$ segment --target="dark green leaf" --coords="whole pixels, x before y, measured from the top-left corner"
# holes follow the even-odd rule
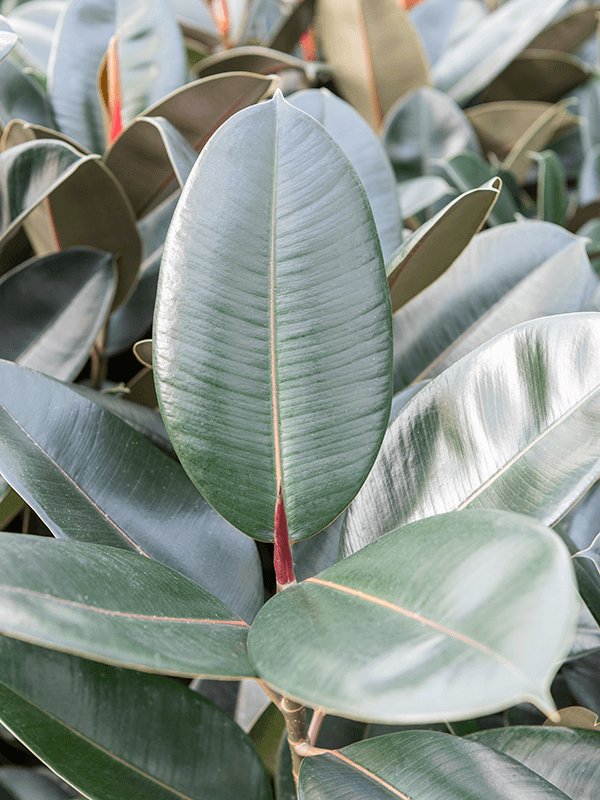
[[[559,159],[551,149],[540,154],[534,152],[534,158],[537,162],[538,168],[537,202],[538,218],[560,225],[564,222],[565,214],[567,207],[565,175]]]
[[[492,749],[464,739],[432,731],[408,731],[389,735],[354,744],[339,751],[305,759],[301,765],[299,800],[341,800],[346,797],[360,797],[366,800],[390,800],[409,797],[421,800],[470,800],[475,798],[489,800],[512,800],[517,797],[529,800],[567,800],[567,795],[532,772]]]
[[[571,800],[595,800],[600,779],[600,736],[595,731],[566,728],[517,726],[517,727],[481,731],[468,736],[469,740],[481,743],[513,758],[563,791]]]
[[[66,381],[75,377],[86,361],[96,338],[106,320],[117,283],[111,255],[88,248],[73,248],[27,262],[0,278],[0,306],[4,309],[0,321],[0,357]]]
[[[254,543],[226,523],[202,499],[179,465],[108,411],[80,395],[71,387],[7,362],[0,362],[0,473],[35,510],[56,536],[114,546],[148,555],[182,573],[218,597],[243,618],[252,618],[262,601],[262,576]]]
[[[5,725],[51,768],[92,800],[214,800],[270,800],[270,789],[264,768],[249,739],[230,718],[211,703],[166,677],[138,673],[100,664],[3,637],[0,646],[0,715]]]
[[[53,113],[49,102],[33,79],[23,72],[19,66],[9,57],[0,64],[0,125],[5,127],[11,119],[17,118],[50,127],[53,125]]]
[[[0,571],[0,632],[11,637],[105,663],[153,672],[191,677],[246,677],[254,675],[244,650],[248,626],[215,597],[187,578],[157,562],[114,548],[78,542],[69,542],[43,537],[0,533],[1,566]]]
[[[286,103],[280,94],[271,102],[248,109],[223,125],[211,140],[190,176],[170,227],[162,263],[154,331],[154,367],[162,413],[178,455],[207,500],[234,525],[257,539],[272,540],[276,501],[281,488],[291,539],[298,540],[316,533],[341,513],[365,478],[378,449],[389,412],[390,382],[389,295],[373,218],[361,184],[342,151],[315,119]],[[242,139],[254,150],[251,162],[239,144]]]
[[[554,533],[529,517],[479,508],[438,516],[403,526],[313,578],[289,588],[267,602],[254,621],[248,637],[248,653],[255,670],[274,689],[308,705],[351,718],[388,723],[410,723],[473,718],[522,701],[532,702],[550,715],[554,706],[548,690],[559,663],[568,653],[576,625],[579,602],[569,553]]]
[[[447,511],[465,508],[504,508],[528,514],[550,525],[557,521],[600,476],[600,358],[600,315],[588,313],[556,316],[524,323],[502,334],[460,360],[422,389],[392,422],[372,472],[347,512],[343,534],[345,554],[352,553],[398,525]]]

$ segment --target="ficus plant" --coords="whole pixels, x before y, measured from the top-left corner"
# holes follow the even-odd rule
[[[144,25],[128,0],[69,0],[54,28],[34,0],[7,13],[23,43],[7,30],[0,39],[0,112],[4,129],[0,157],[0,708],[5,748],[18,766],[0,766],[0,799],[176,800],[324,800],[350,798],[429,800],[593,800],[599,780],[597,657],[600,649],[600,553],[595,482],[600,478],[600,321],[594,255],[598,212],[596,88],[592,72],[562,53],[593,40],[596,9],[553,0],[474,4],[432,0],[416,4],[410,15],[394,0],[320,0],[314,20],[312,4],[210,3],[198,9],[149,1]],[[506,100],[523,71],[553,59],[552,79],[536,81],[539,97]],[[133,343],[145,369],[132,382],[116,357]],[[282,96],[291,72],[305,85],[331,73],[335,82]],[[561,96],[584,83],[580,98],[585,134]],[[50,38],[29,38],[23,20],[35,18]],[[318,69],[303,59],[318,45],[324,60]],[[149,63],[143,44],[160,43]],[[50,41],[51,58],[43,64],[43,41]],[[18,741],[39,759],[27,762]]]

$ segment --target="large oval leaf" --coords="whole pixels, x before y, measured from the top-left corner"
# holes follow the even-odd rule
[[[215,597],[187,578],[157,562],[111,547],[39,537],[0,533],[0,546],[3,556],[0,571],[0,632],[14,638],[110,664],[153,672],[191,677],[199,675],[218,678],[252,676],[253,672],[247,659],[245,645],[248,626]]]
[[[517,797],[532,800],[567,800],[567,795],[531,771],[515,763],[512,759],[474,742],[434,731],[407,731],[390,734],[354,744],[337,751],[305,759],[301,765],[299,794],[300,800],[341,800],[345,797],[360,797],[366,800],[405,800],[410,797],[420,800],[466,800],[473,798],[484,800],[512,800]]]
[[[548,689],[561,659],[567,655],[576,626],[579,602],[569,553],[556,535],[533,519],[503,512],[478,509],[439,516],[403,526],[317,576],[285,590],[265,604],[255,620],[248,636],[248,655],[257,672],[274,689],[308,705],[349,718],[388,723],[409,724],[477,717],[527,699],[551,715],[553,706]]]
[[[363,481],[376,454],[389,413],[390,383],[389,295],[373,218],[361,184],[343,153],[318,122],[285,102],[280,94],[272,101],[246,110],[219,128],[195,165],[174,216],[165,245],[154,328],[154,370],[163,417],[182,463],[207,500],[232,524],[259,540],[273,540],[275,506],[281,491],[291,539],[304,539],[326,526],[344,509]],[[247,146],[252,148],[253,158],[247,159]]]
[[[53,125],[53,113],[49,102],[35,81],[20,68],[9,56],[0,65],[0,125],[6,126],[11,119],[17,118],[50,127]]]
[[[390,162],[379,138],[356,110],[352,106],[325,89],[317,90],[312,89],[296,93],[287,98],[291,104],[307,112],[321,123],[341,147],[352,163],[363,185],[372,208],[383,251],[384,260],[388,259],[400,244],[402,223],[394,174]]]
[[[476,732],[466,737],[469,741],[476,741],[503,753],[518,761],[560,789],[573,800],[594,800],[600,778],[600,737],[597,732],[589,730],[540,726],[520,726]]]
[[[600,315],[587,313],[564,315],[535,320],[515,327],[469,354],[423,388],[392,422],[372,472],[346,514],[342,549],[349,554],[399,525],[450,510],[471,507],[504,508],[529,514],[550,525],[557,521],[600,475]]]
[[[9,730],[56,772],[88,797],[97,800],[183,800],[270,800],[271,794],[265,770],[251,742],[230,717],[204,698],[166,677],[115,668],[3,637],[0,641],[0,717]]]
[[[254,543],[230,527],[205,503],[179,466],[129,426],[70,387],[7,362],[0,362],[0,472],[42,518],[56,536],[124,548],[148,555],[182,573],[218,597],[243,618],[253,617],[262,602],[262,574]]]
[[[476,235],[464,251],[440,278],[398,311],[393,317],[395,386],[397,391],[414,381],[438,374],[446,367],[493,336],[527,319],[547,314],[585,310],[597,283],[584,249],[584,240],[575,238],[561,227],[543,222],[528,221],[503,225]]]
[[[386,113],[399,98],[420,86],[430,85],[428,62],[418,36],[405,9],[394,0],[320,0],[318,7],[318,24],[320,39],[327,61],[333,67],[333,78],[341,92],[377,131]]]
[[[67,381],[75,377],[86,361],[96,338],[108,316],[116,284],[112,255],[88,248],[74,248],[27,262],[0,278],[0,307],[4,308],[0,320],[0,358],[16,361],[22,365]]]

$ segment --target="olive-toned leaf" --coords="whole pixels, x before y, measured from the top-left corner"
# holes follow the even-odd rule
[[[163,565],[139,555],[114,548],[79,542],[67,542],[50,538],[0,533],[2,564],[0,571],[0,632],[11,637],[105,663],[152,672],[193,677],[198,675],[220,678],[253,676],[246,654],[245,643],[249,626],[229,610],[226,605],[195,583]]]
[[[0,530],[4,530],[7,526],[21,510],[23,506],[23,501],[16,492],[15,493],[0,475]]]
[[[46,768],[6,766],[0,769],[0,786],[9,792],[7,796],[1,795],[2,800],[72,800],[76,794],[75,790],[59,779],[56,775]]]
[[[439,202],[445,199],[448,201],[459,192],[440,176],[432,175],[424,175],[419,177],[403,181],[398,186],[399,197],[402,219],[407,220],[412,216],[429,207],[434,207]]]
[[[291,540],[306,538],[325,527],[344,509],[368,473],[387,423],[390,398],[389,294],[373,217],[358,177],[339,147],[316,120],[285,102],[279,92],[274,100],[244,111],[219,128],[195,166],[178,205],[165,243],[154,329],[153,364],[163,418],[180,459],[208,501],[230,522],[256,539],[272,541],[276,502],[281,491]],[[252,147],[254,157],[249,162],[239,140]],[[248,291],[255,300],[248,306]],[[205,209],[200,220],[197,207]]]
[[[581,313],[538,319],[516,326],[463,358],[422,389],[392,422],[372,472],[346,514],[343,536],[343,552],[352,553],[398,525],[450,510],[466,508],[504,508],[528,514],[550,525],[557,521],[600,476],[600,438],[598,431],[600,408],[600,362],[597,356],[600,342],[600,319],[597,314]]]
[[[433,218],[423,225],[404,242],[391,258],[386,267],[392,302],[392,312],[396,311],[441,275],[453,262],[483,225],[500,192],[501,181],[497,178],[480,187],[463,194],[444,208]]]
[[[576,87],[593,76],[594,72],[584,61],[566,53],[528,49],[506,67],[486,88],[479,98],[480,103],[508,101],[536,101],[555,102]]]
[[[134,345],[133,350],[134,354],[140,363],[147,367],[152,368],[152,339],[147,339],[138,342]]]
[[[108,149],[104,157],[105,164],[118,179],[124,189],[137,217],[143,216],[150,210],[159,205],[175,191],[183,186],[197,157],[197,153],[173,124],[163,117],[157,116],[137,118],[128,126]]]
[[[562,727],[550,728],[543,726],[517,726],[506,728],[481,731],[468,736],[467,740],[478,742],[505,754],[518,761],[560,789],[572,800],[594,800],[600,775],[600,737],[596,732]]]
[[[207,77],[186,85],[144,111],[144,117],[158,116],[166,118],[184,137],[197,154],[220,125],[234,113],[258,102],[274,85],[274,78],[245,72],[232,72]]]
[[[559,727],[574,728],[590,730],[600,729],[600,722],[597,714],[589,709],[579,706],[570,706],[572,707],[562,708],[559,713],[560,720],[555,720],[547,719],[544,723],[544,727]]]
[[[447,159],[466,150],[470,150],[479,155],[481,151],[474,131],[462,110],[447,96],[435,89],[427,87],[421,87],[402,99],[390,109],[383,123],[382,139],[399,181],[429,174],[432,160]]]
[[[53,113],[49,102],[33,79],[21,70],[9,55],[0,65],[0,126],[5,127],[12,118],[18,118],[50,127],[53,125]]]
[[[181,87],[186,81],[186,63],[182,35],[168,0],[113,0],[114,8],[120,96],[122,121],[124,126],[157,101]]]
[[[112,258],[109,254],[87,248],[74,248],[27,262],[0,278],[0,307],[4,308],[0,320],[0,357],[67,381],[75,377],[86,362],[95,340],[106,320],[112,302],[116,281]]]
[[[142,553],[174,569],[207,589],[245,619],[253,617],[262,602],[262,577],[255,544],[229,526],[199,496],[180,466],[107,410],[84,397],[69,386],[42,375],[25,370],[9,362],[0,362],[0,473],[33,508],[57,537],[102,544]]]
[[[246,72],[265,76],[274,75],[283,71],[292,69],[304,72],[314,70],[314,66],[294,56],[264,47],[256,46],[241,46],[213,54],[199,62],[194,71],[199,79],[231,72]]]
[[[460,104],[466,103],[493,80],[548,24],[569,0],[548,0],[541,9],[538,0],[507,0],[504,4],[487,16],[456,44],[446,50],[433,69],[434,84],[442,91],[448,94]]]
[[[292,8],[288,15],[282,19],[279,25],[275,27],[265,35],[262,43],[267,47],[274,50],[286,53],[290,53],[298,41],[302,33],[307,30],[313,18],[314,14],[315,0],[299,0]]]
[[[452,26],[459,8],[459,0],[428,0],[428,2],[421,2],[411,8],[410,13],[410,18],[420,37],[430,65],[433,66],[441,56],[450,38]]]
[[[592,4],[575,7],[548,26],[535,37],[529,44],[529,48],[533,49],[574,52],[597,31],[597,16],[600,11],[600,4]]]
[[[383,251],[384,260],[388,259],[400,244],[402,223],[394,173],[380,139],[356,110],[346,102],[334,95],[326,89],[316,90],[312,89],[294,94],[287,98],[291,104],[307,112],[321,123],[340,146],[354,166],[367,194],[373,213]]]
[[[538,164],[537,204],[537,218],[561,225],[564,221],[567,205],[565,176],[559,159],[553,151],[549,150],[541,153],[533,153],[534,159]]]
[[[16,231],[23,225],[35,249],[42,254],[71,247],[90,246],[115,255],[118,279],[113,304],[113,309],[123,302],[133,285],[140,262],[140,244],[132,209],[120,185],[98,156],[83,156],[68,145],[60,141],[34,140],[11,148],[0,154],[4,175],[0,198],[4,231],[0,240],[0,254]]]
[[[428,62],[418,36],[405,9],[394,0],[319,0],[317,21],[320,40],[326,59],[333,69],[333,79],[341,94],[356,108],[375,130],[379,129],[385,115],[398,99],[419,87],[430,85]]]
[[[397,798],[417,797],[421,800],[464,800],[474,797],[490,800],[511,800],[515,797],[526,797],[530,800],[568,800],[568,796],[535,773],[506,756],[479,743],[435,731],[404,731],[356,743],[340,750],[305,759],[301,765],[299,800],[337,800],[347,796],[359,796],[368,800],[393,800]]]
[[[473,718],[527,699],[552,716],[554,706],[548,688],[561,660],[566,656],[575,630],[579,602],[569,553],[552,531],[529,517],[488,509],[477,509],[437,516],[402,526],[315,577],[291,587],[267,602],[255,619],[248,637],[248,654],[256,671],[272,688],[310,706],[355,719],[388,723],[410,723]],[[468,574],[468,604],[464,589]]]
[[[265,770],[250,740],[227,715],[207,700],[166,677],[120,669],[3,637],[0,646],[0,717],[9,730],[56,772],[86,796],[95,800],[149,800],[208,800],[269,800],[271,795]]]
[[[555,137],[557,130],[563,125],[566,113],[567,100],[549,108],[530,126],[515,143],[506,157],[502,165],[504,169],[512,172],[519,183],[524,183],[532,160],[531,151],[540,152]]]
[[[498,170],[491,166],[475,153],[464,151],[444,161],[435,162],[432,166],[439,174],[448,180],[462,192],[468,192],[483,184],[498,179]],[[490,225],[499,225],[513,222],[520,210],[506,180],[502,185],[493,207],[490,211],[487,218]]]
[[[500,160],[504,160],[515,145],[550,109],[554,107],[553,121],[553,129],[549,131],[550,137],[548,142],[562,136],[576,125],[578,121],[576,116],[569,112],[560,104],[553,105],[541,102],[503,101],[496,103],[488,103],[466,109],[465,113],[477,133],[484,154],[494,153]]]
[[[16,145],[41,139],[51,139],[60,141],[68,145],[78,152],[82,155],[90,155],[89,150],[71,138],[55,130],[19,119],[14,119],[9,122],[4,131],[0,145],[2,151],[6,150]],[[29,0],[30,3],[38,0]]]

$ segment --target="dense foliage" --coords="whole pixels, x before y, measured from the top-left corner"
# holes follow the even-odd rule
[[[0,800],[176,800],[400,798],[415,800],[595,800],[600,776],[600,488],[600,149],[599,4],[566,0],[175,0],[2,0],[0,40],[0,713],[2,728]]]

